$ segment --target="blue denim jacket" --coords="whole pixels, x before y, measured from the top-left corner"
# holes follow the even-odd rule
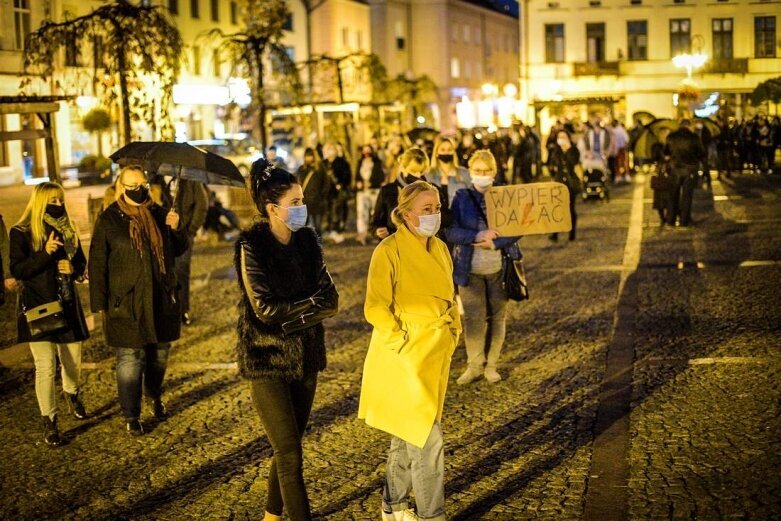
[[[474,250],[473,244],[479,231],[487,229],[487,225],[484,221],[479,208],[475,204],[475,200],[485,210],[485,202],[483,194],[472,188],[465,188],[457,191],[451,207],[452,224],[445,230],[446,239],[455,245],[453,256],[454,269],[453,274],[455,283],[460,286],[468,286],[468,276],[471,270],[472,258]],[[514,260],[522,259],[522,253],[517,243],[519,237],[500,237],[494,240],[495,246]],[[505,263],[503,258],[503,269],[505,269]]]

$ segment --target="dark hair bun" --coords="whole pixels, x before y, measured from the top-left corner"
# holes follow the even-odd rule
[[[270,162],[265,158],[261,158],[254,162],[251,168],[249,178],[249,186],[252,198],[261,216],[268,217],[265,208],[267,203],[277,204],[291,186],[298,183],[297,178],[287,171]]]

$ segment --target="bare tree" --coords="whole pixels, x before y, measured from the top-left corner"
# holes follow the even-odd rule
[[[301,84],[296,66],[282,43],[283,29],[291,15],[285,0],[243,0],[245,27],[242,31],[234,33],[226,33],[219,29],[213,29],[201,37],[208,41],[218,41],[217,52],[231,63],[234,74],[250,77],[250,87],[253,94],[253,105],[258,114],[257,130],[263,149],[267,146],[266,116],[269,105],[297,102],[301,91]],[[277,93],[290,99],[270,100],[266,87],[267,70],[269,65],[278,85]]]
[[[23,90],[31,85],[33,76],[48,78],[54,74],[57,53],[61,49],[79,49],[88,44],[93,48],[95,74],[93,76],[95,85],[102,85],[103,103],[108,107],[118,100],[121,106],[122,142],[126,144],[133,140],[131,121],[143,121],[155,129],[160,121],[160,137],[173,140],[174,132],[170,111],[173,95],[173,87],[179,76],[183,44],[180,33],[168,18],[165,10],[158,6],[151,6],[144,3],[133,4],[128,0],[117,0],[94,10],[89,14],[61,22],[46,20],[41,27],[27,36],[24,53],[24,70],[27,76],[20,87]],[[152,83],[159,88],[158,107],[154,107],[148,100],[147,83]]]

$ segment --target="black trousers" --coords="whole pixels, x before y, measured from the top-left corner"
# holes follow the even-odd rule
[[[571,221],[572,227],[569,233],[569,240],[575,240],[576,236],[577,216],[575,207],[577,199],[579,194],[571,189],[569,192],[569,206],[571,217]],[[558,239],[558,233],[554,233],[549,237],[554,241]]]
[[[268,513],[280,516],[285,508],[291,521],[307,521],[311,519],[310,505],[303,477],[302,437],[310,415],[317,384],[317,373],[305,376],[302,380],[290,382],[275,379],[253,380],[251,386],[252,398],[274,453],[268,477],[268,494],[266,509]]]
[[[671,191],[669,195],[667,216],[669,225],[674,225],[679,216],[681,226],[688,226],[691,219],[691,211],[694,187],[696,183],[697,169],[694,165],[689,167],[674,167],[671,172]]]
[[[349,208],[348,206],[350,195],[347,190],[339,190],[336,195],[331,198],[330,205],[330,210],[328,213],[328,225],[329,231],[333,231],[339,233],[343,233],[345,230],[348,217]]]
[[[178,282],[180,286],[180,293],[181,309],[182,313],[188,313],[190,309],[190,281],[192,250],[193,248],[192,243],[193,237],[190,238],[191,245],[183,254],[175,258],[175,268]]]

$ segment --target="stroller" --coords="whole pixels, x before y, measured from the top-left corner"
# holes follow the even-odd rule
[[[583,180],[583,188],[581,195],[584,201],[593,198],[597,198],[609,202],[608,177],[606,171],[600,168],[591,167],[584,171]]]

